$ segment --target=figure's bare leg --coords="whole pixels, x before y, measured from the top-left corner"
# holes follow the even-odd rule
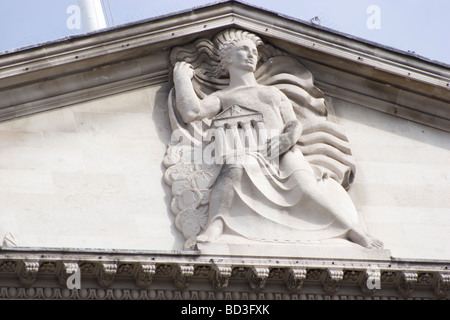
[[[197,237],[197,241],[202,242],[208,242],[216,240],[223,232],[224,223],[220,216],[228,213],[232,206],[234,195],[234,190],[233,185],[241,180],[243,172],[243,167],[225,165],[222,170],[212,190],[210,200],[209,216],[210,220],[205,230],[201,235]]]
[[[341,206],[333,201],[320,187],[314,175],[307,171],[300,170],[294,173],[294,177],[297,181],[297,185],[300,189],[302,194],[315,204],[315,207],[318,208],[317,212],[325,212],[334,218],[338,221],[344,226],[350,229],[358,222],[350,215],[352,208],[348,208]]]
[[[315,203],[315,205],[323,211],[327,212],[345,227],[348,228],[347,238],[351,241],[356,243],[364,247],[372,249],[379,249],[383,248],[383,242],[368,235],[358,227],[358,222],[350,217],[349,216],[350,210],[353,210],[353,208],[342,207],[335,203],[320,189],[314,176],[312,176],[308,171],[299,171],[294,174],[303,193],[303,194]]]
[[[222,219],[220,218],[216,218],[210,223],[206,229],[201,235],[197,237],[197,241],[200,242],[208,242],[216,240],[223,232],[224,224]]]

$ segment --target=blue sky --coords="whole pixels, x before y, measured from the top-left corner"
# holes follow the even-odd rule
[[[317,16],[323,26],[403,51],[411,51],[428,59],[450,64],[450,42],[449,27],[450,1],[446,0],[257,0],[244,0],[243,2],[301,20],[308,21]],[[83,33],[83,29],[69,29],[66,22],[70,16],[67,12],[68,7],[78,4],[77,0],[0,0],[0,52],[7,51]],[[216,2],[216,0],[166,0],[162,1],[148,0],[109,0],[112,16],[115,26],[131,22],[172,13]],[[112,23],[110,12],[107,12],[111,27]],[[107,4],[108,0],[103,0]]]

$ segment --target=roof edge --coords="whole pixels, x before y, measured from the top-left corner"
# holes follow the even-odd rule
[[[25,51],[42,48],[40,47],[64,43],[71,43],[77,40],[92,37],[92,36],[124,29],[131,28],[165,19],[182,15],[190,14],[196,11],[224,5],[226,6],[230,5],[241,6],[244,8],[250,8],[278,16],[279,18],[289,20],[301,24],[305,26],[347,39],[353,41],[365,44],[372,47],[388,51],[412,58],[422,62],[439,66],[450,69],[450,64],[437,60],[425,57],[415,53],[399,49],[373,41],[362,38],[354,35],[316,24],[297,18],[239,0],[220,0],[209,4],[201,5],[171,13],[152,17],[140,20],[102,29],[97,31],[69,36],[62,38],[47,41],[13,49],[0,52],[0,61],[3,56],[16,54]]]
[[[404,102],[404,108],[426,116],[411,116],[421,123],[449,131],[450,115],[450,68],[435,64],[341,35],[324,28],[237,1],[220,1],[215,3],[161,17],[116,27],[57,42],[52,42],[27,50],[0,56],[0,121],[81,102],[79,92],[86,92],[85,99],[100,87],[103,95],[110,94],[119,88],[123,90],[163,80],[168,68],[168,51],[172,46],[180,45],[229,27],[238,27],[257,33],[275,45],[284,45],[301,59],[325,66],[330,70],[347,73],[346,79],[353,77],[396,88],[395,95],[408,93],[412,98],[420,96],[420,101]],[[106,80],[94,75],[112,64],[122,71],[119,77],[114,73]],[[44,82],[52,89],[48,92],[35,90]],[[391,115],[402,117],[396,110],[397,101],[388,101],[393,104]],[[347,81],[341,78],[339,83],[327,83],[335,87]],[[385,100],[380,94],[375,93],[374,99]],[[51,85],[65,83],[68,87]],[[124,68],[127,63],[135,68]],[[85,79],[81,83],[75,79]]]

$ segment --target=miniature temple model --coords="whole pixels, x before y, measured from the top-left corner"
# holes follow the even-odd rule
[[[239,161],[245,161],[245,156],[251,152],[255,152],[266,147],[267,139],[267,133],[264,124],[262,114],[254,110],[248,109],[237,105],[233,105],[222,112],[213,118],[212,122],[214,141],[214,148],[215,152],[214,157],[217,163],[231,163]]]

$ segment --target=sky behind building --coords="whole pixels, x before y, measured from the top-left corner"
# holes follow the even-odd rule
[[[328,28],[403,51],[411,52],[428,59],[450,64],[450,40],[448,24],[448,17],[450,10],[450,1],[446,0],[298,0],[244,0],[242,2],[300,20],[318,23]],[[11,1],[1,0],[0,5],[0,52],[9,51],[84,33],[82,24],[76,23],[73,8],[78,5],[78,0],[19,0]],[[173,13],[217,2],[213,0],[166,0],[162,1],[148,0],[102,0],[105,16],[109,27],[117,26],[128,23]]]

